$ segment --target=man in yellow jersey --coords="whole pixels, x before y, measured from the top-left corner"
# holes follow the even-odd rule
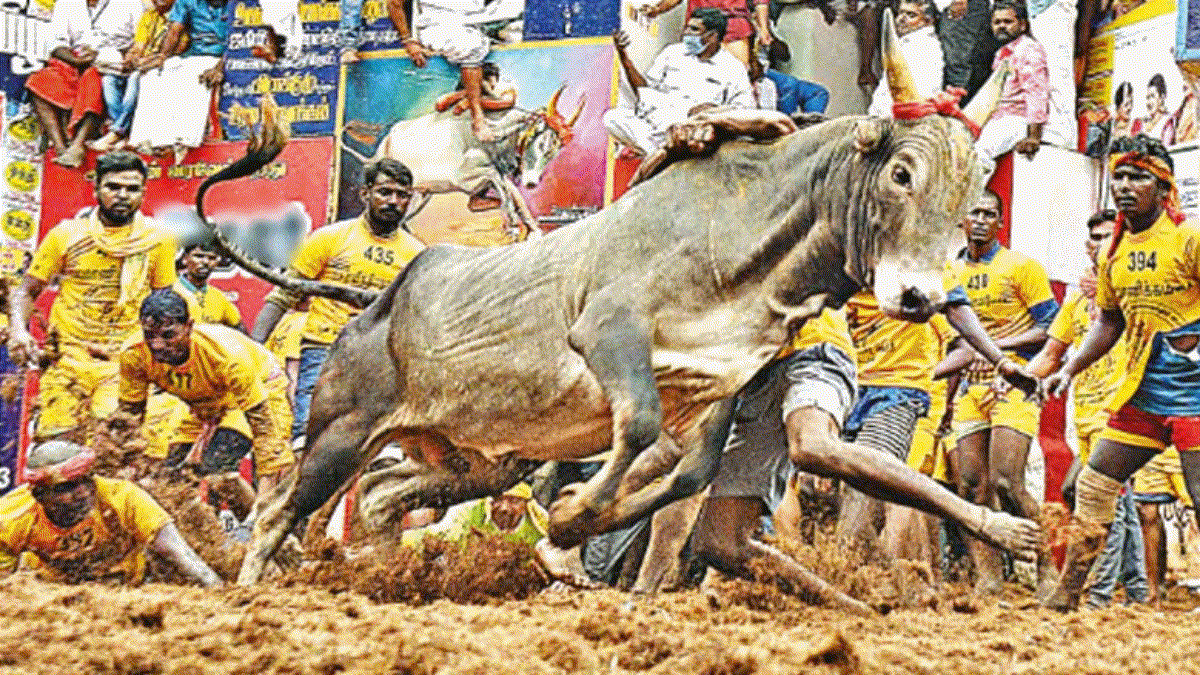
[[[211,240],[187,244],[184,248],[180,260],[182,266],[180,275],[174,287],[192,306],[192,319],[197,323],[212,323],[223,324],[242,331],[241,316],[237,306],[219,289],[207,283],[214,268],[221,263],[222,255]]]
[[[1038,430],[1040,412],[1036,402],[1017,390],[999,391],[994,387],[995,369],[968,346],[962,345],[947,359],[970,357],[964,375],[964,387],[956,402],[953,423],[957,443],[952,456],[952,469],[961,494],[979,504],[998,505],[1015,515],[1035,519],[1039,511],[1038,500],[1026,490],[1025,475],[1030,445]],[[1045,269],[1031,258],[1001,246],[998,240],[1002,206],[998,196],[988,190],[970,210],[965,224],[968,245],[947,266],[948,285],[963,287],[989,335],[1009,358],[1024,364],[1044,343],[1048,327],[1058,309]],[[990,593],[997,591],[1002,581],[1001,559],[995,549],[972,541],[969,545],[977,573],[975,592]],[[1043,557],[1041,570],[1049,575],[1048,558]]]
[[[136,585],[144,579],[147,548],[171,561],[181,572],[210,588],[224,583],[180,535],[171,518],[153,498],[133,482],[91,475],[95,454],[91,449],[61,440],[51,440],[31,449],[24,472],[25,484],[0,499],[0,573],[6,574],[17,569],[32,569],[48,580],[67,583],[116,579]]]
[[[39,393],[40,412],[35,433],[37,439],[51,438],[80,427],[80,410],[89,399],[91,417],[104,420],[116,409],[117,369],[116,356],[122,344],[136,331],[139,304],[153,290],[175,283],[174,241],[140,213],[148,168],[135,153],[115,152],[97,157],[95,191],[97,206],[85,215],[60,222],[43,239],[21,284],[10,292],[10,315],[9,354],[15,363],[24,363],[38,348],[27,328],[34,302],[56,277],[60,288],[50,312],[50,328],[58,334],[60,356],[42,374]]]
[[[1100,255],[1095,303],[1100,311],[1081,345],[1060,370],[1042,382],[1046,395],[1064,395],[1073,379],[1115,346],[1123,335],[1128,356],[1123,380],[1108,402],[1109,420],[1076,482],[1076,509],[1072,518],[1081,536],[1069,543],[1060,582],[1043,603],[1063,611],[1076,607],[1087,574],[1115,517],[1117,496],[1127,478],[1172,444],[1179,450],[1182,471],[1193,499],[1200,493],[1200,393],[1195,384],[1200,375],[1200,226],[1185,221],[1179,207],[1171,157],[1161,142],[1142,135],[1116,140],[1112,145],[1111,188],[1119,215],[1113,244]]]
[[[1087,222],[1089,235],[1085,247],[1093,265],[1078,286],[1068,292],[1060,311],[1049,329],[1047,343],[1029,365],[1035,375],[1044,377],[1061,366],[1068,348],[1078,350],[1095,315],[1096,268],[1099,252],[1110,244],[1115,227],[1116,211],[1106,210],[1093,215]],[[1099,608],[1108,606],[1119,576],[1130,602],[1146,602],[1148,593],[1142,531],[1138,510],[1134,508],[1133,486],[1127,482],[1121,498],[1117,503],[1117,516],[1109,532],[1104,552],[1097,563],[1093,582],[1088,592],[1088,606]],[[1120,382],[1126,363],[1123,346],[1119,345],[1081,373],[1074,383],[1074,418],[1079,450],[1063,485],[1064,499],[1069,506],[1074,504],[1074,484],[1080,469],[1085,465],[1108,419],[1105,404]],[[1153,509],[1157,516],[1157,502]]]
[[[842,433],[846,439],[890,455],[931,477],[935,466],[932,439],[927,450],[918,457],[912,451],[915,434],[922,420],[927,420],[932,407],[933,368],[942,357],[938,332],[949,333],[951,329],[945,317],[938,313],[927,323],[913,323],[885,316],[871,292],[861,291],[846,303],[846,316],[857,357],[858,377],[858,400],[847,417]],[[880,537],[883,552],[894,558],[901,557],[935,563],[934,556],[937,549],[930,534],[931,523],[913,509],[895,504],[884,504],[884,527]],[[851,489],[844,496],[838,524],[838,536],[844,541],[874,539],[876,502]]]
[[[778,573],[829,601],[861,609],[779,551],[753,538],[764,512],[773,512],[780,504],[784,489],[793,469],[839,479],[873,497],[921,509],[958,523],[977,536],[1010,549],[1019,556],[1033,557],[1041,537],[1036,524],[968,503],[891,455],[839,439],[841,423],[852,406],[855,388],[855,359],[844,310],[826,310],[803,325],[785,354],[764,369],[740,392],[724,454],[696,526],[695,551],[712,566],[726,573],[748,575],[752,558],[770,562]],[[989,343],[960,288],[950,291],[947,312],[968,338],[995,361],[1003,359],[1000,350]],[[1010,363],[1003,364],[1004,372],[1016,379],[1020,372]]]
[[[360,197],[366,206],[364,214],[357,218],[332,224],[313,232],[300,248],[293,261],[291,271],[300,277],[370,289],[385,289],[395,277],[425,245],[401,227],[411,196],[412,175],[407,167],[395,160],[385,158],[366,166]],[[297,438],[305,433],[312,392],[331,345],[345,324],[361,311],[347,304],[319,297],[312,299],[302,340],[292,437]],[[268,295],[252,331],[253,338],[260,343],[265,341],[285,312],[299,303],[302,298],[277,289]]]
[[[120,355],[120,409],[112,424],[117,434],[127,433],[142,421],[149,385],[154,384],[188,404],[191,414],[179,428],[196,441],[191,453],[200,455],[200,474],[236,481],[237,464],[245,450],[252,448],[260,491],[269,488],[295,462],[288,436],[292,415],[286,394],[287,380],[273,355],[241,333],[224,326],[212,324],[194,324],[189,315],[187,301],[171,288],[153,292],[141,306],[142,338],[131,342]],[[236,430],[241,415],[252,439]],[[235,500],[247,510],[244,500]]]

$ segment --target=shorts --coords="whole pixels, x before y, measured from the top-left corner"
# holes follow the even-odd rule
[[[906,461],[917,421],[928,414],[931,400],[929,393],[917,388],[893,386],[865,386],[860,389],[858,399],[844,426],[844,437],[867,447],[887,452],[902,461]]]
[[[450,63],[465,67],[476,67],[481,65],[490,51],[490,40],[482,31],[473,26],[444,23],[437,23],[418,29],[417,36],[422,45],[440,54]]]
[[[118,399],[119,365],[115,359],[103,359],[92,356],[83,347],[72,345],[61,347],[61,356],[43,372],[40,379],[38,400],[40,408],[34,438],[43,439],[74,430],[87,423],[86,418],[89,414],[93,420],[107,419],[116,412]]]
[[[244,413],[239,410],[225,411],[218,425],[218,431],[225,429],[234,431],[254,440],[253,450],[256,473],[260,475],[271,474],[291,466],[295,460],[290,441],[292,418],[292,409],[287,397],[287,377],[280,372],[266,382],[267,400],[271,426],[269,436],[263,439],[253,439],[253,435]],[[190,444],[196,440],[203,428],[203,424],[189,409],[169,434],[169,445]]]
[[[1200,449],[1200,416],[1164,416],[1150,413],[1130,404],[1125,404],[1110,417],[1107,427],[1101,434],[1101,438],[1128,445],[1163,450],[1170,446],[1186,451]]]
[[[1179,453],[1175,448],[1168,448],[1153,458],[1133,475],[1134,500],[1140,503],[1170,503],[1177,499],[1187,506],[1192,506],[1192,500],[1187,490],[1182,471]]]
[[[912,442],[905,460],[909,467],[925,475],[933,477],[938,480],[946,481],[947,474],[947,446],[944,437],[937,435],[937,427],[940,420],[936,420],[927,415],[917,419],[912,437]]]
[[[853,404],[855,392],[856,365],[843,351],[823,342],[798,351],[767,366],[740,393],[718,472],[711,485],[710,497],[759,497],[769,512],[773,512],[782,500],[783,492],[792,469],[788,456],[788,444],[785,420],[790,413],[803,407],[816,407],[830,414],[840,425]]]
[[[1108,415],[1104,410],[1095,413],[1081,416],[1077,414],[1075,421],[1077,435],[1079,442],[1079,460],[1081,465],[1086,464],[1101,434],[1107,425]]]
[[[956,399],[954,413],[953,428],[957,438],[962,438],[976,432],[995,427],[1007,427],[1030,438],[1035,438],[1039,429],[1040,410],[1035,400],[1026,400],[1022,391],[1012,389],[1001,395],[996,394],[988,384],[975,384],[967,387],[965,392]]]

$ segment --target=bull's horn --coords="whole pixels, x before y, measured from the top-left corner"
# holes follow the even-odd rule
[[[547,105],[547,114],[558,114],[558,103],[560,98],[566,87],[565,83],[553,94]]]
[[[574,126],[581,114],[585,106],[586,100],[586,94],[581,95],[581,96],[576,109],[573,115],[567,123],[567,127],[569,128]]]
[[[998,105],[1006,80],[1011,74],[1010,68],[1007,62],[1002,62],[1001,66],[996,69],[963,110],[964,116],[976,124],[982,127],[994,111]]]
[[[905,58],[899,47],[899,38],[895,30],[895,26],[890,8],[885,8],[882,20],[883,28],[883,42],[881,50],[881,57],[891,93],[893,103],[912,103],[920,100],[916,85]]]

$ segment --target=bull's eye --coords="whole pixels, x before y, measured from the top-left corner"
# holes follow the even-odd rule
[[[892,173],[892,178],[895,183],[905,188],[911,188],[912,184],[912,178],[910,173],[904,166],[895,166]]]

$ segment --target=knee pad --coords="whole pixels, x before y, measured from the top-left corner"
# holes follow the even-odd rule
[[[1076,505],[1075,514],[1079,519],[1095,523],[1106,524],[1112,523],[1115,518],[1116,502],[1122,487],[1122,483],[1094,469],[1089,465],[1081,470],[1076,481]]]

